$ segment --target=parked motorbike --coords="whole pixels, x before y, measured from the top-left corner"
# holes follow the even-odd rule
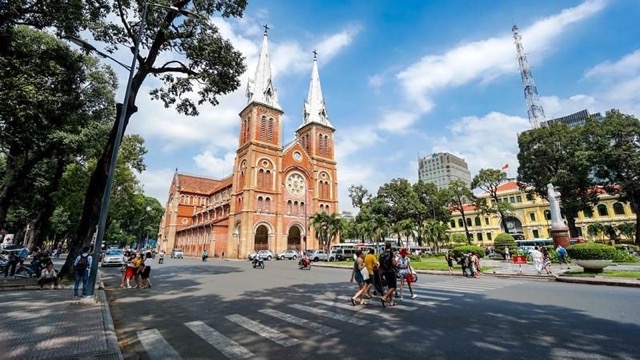
[[[300,258],[298,265],[300,270],[304,269],[311,270],[311,261],[308,257],[304,256]]]
[[[252,264],[253,268],[259,268],[264,269],[265,267],[264,260],[259,256],[255,256],[252,261]]]

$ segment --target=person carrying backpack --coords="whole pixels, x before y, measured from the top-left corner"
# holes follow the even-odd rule
[[[92,262],[92,257],[89,253],[89,246],[84,246],[82,254],[78,255],[75,260],[73,264],[75,272],[74,297],[79,297],[79,284],[82,280],[82,295],[85,296],[87,295],[87,290],[90,270]]]
[[[379,262],[380,264],[380,270],[383,276],[386,281],[387,287],[387,292],[380,298],[382,306],[386,308],[386,302],[389,298],[389,305],[394,306],[398,304],[393,300],[393,295],[397,287],[395,268],[397,267],[397,261],[394,255],[391,250],[391,243],[387,242],[385,245],[385,250],[380,256]]]

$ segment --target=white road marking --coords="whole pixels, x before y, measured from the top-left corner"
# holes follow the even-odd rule
[[[321,309],[298,304],[290,304],[289,307],[308,312],[313,314],[322,316],[337,320],[346,322],[351,323],[357,325],[364,325],[370,322],[369,321],[352,317],[353,316],[347,316],[342,314],[331,312]]]
[[[231,360],[240,359],[246,359],[255,355],[239,344],[200,321],[193,321],[185,324],[187,327]],[[208,354],[208,358],[213,358],[212,354]]]
[[[361,306],[353,306],[350,304],[345,304],[322,300],[316,300],[313,302],[333,307],[337,307],[342,309],[354,311],[359,313],[372,315],[378,318],[382,318],[388,320],[396,320],[396,317],[394,316],[395,312],[388,312],[382,311],[382,306],[378,300],[378,304],[374,303],[373,308],[370,304],[368,309]]]
[[[417,309],[416,307],[412,307],[404,305],[403,305],[399,303],[397,305],[393,306],[393,308],[397,308],[401,310],[412,311]],[[376,304],[376,303],[381,305],[379,306],[382,306],[379,299],[375,298],[370,300],[371,303]],[[338,296],[335,298],[339,299],[350,300],[350,296]],[[361,305],[357,305],[355,306],[359,306]],[[388,305],[388,307],[392,307],[390,306]]]
[[[284,347],[287,347],[300,344],[301,341],[279,332],[268,327],[238,314],[234,314],[232,315],[226,316],[227,319],[249,330],[274,342]]]
[[[266,314],[288,322],[310,329],[324,335],[331,335],[339,332],[339,330],[317,323],[295,316],[275,310],[271,309],[263,309],[258,311]]]
[[[172,346],[166,341],[157,329],[150,329],[146,330],[137,331],[137,336],[144,348],[150,360],[173,359],[182,359]]]

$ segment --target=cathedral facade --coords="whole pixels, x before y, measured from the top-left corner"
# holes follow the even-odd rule
[[[329,121],[321,88],[315,51],[314,54],[310,83],[301,123],[295,132],[294,140],[284,145],[282,138],[282,117],[284,113],[280,106],[271,71],[268,44],[268,35],[265,29],[260,56],[254,78],[250,80],[247,89],[247,104],[240,112],[238,145],[232,174],[222,179],[208,178],[178,173],[177,168],[170,186],[168,199],[158,234],[158,249],[169,253],[176,248],[181,248],[187,256],[198,256],[204,249],[212,256],[243,258],[253,251],[267,249],[277,253],[288,249],[305,250],[319,247],[319,242],[314,233],[309,218],[317,212],[338,213],[338,185],[334,146],[334,128]]]

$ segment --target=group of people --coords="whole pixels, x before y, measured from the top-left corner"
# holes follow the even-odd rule
[[[535,268],[538,274],[541,275],[543,271],[549,275],[553,274],[551,267],[552,262],[549,251],[546,247],[542,246],[540,247],[536,246],[530,253]],[[558,245],[556,252],[558,256],[558,260],[560,264],[561,270],[564,263],[567,267],[568,270],[570,267],[567,260],[567,253],[566,249],[562,245]]]
[[[386,243],[384,251],[376,258],[374,249],[369,249],[367,255],[361,250],[356,251],[351,278],[351,282],[355,281],[358,285],[358,291],[350,298],[352,305],[367,305],[368,303],[365,299],[372,299],[374,295],[379,295],[380,302],[383,307],[397,305],[393,297],[403,298],[403,294],[404,284],[407,283],[411,298],[416,298],[411,284],[415,281],[415,276],[408,257],[409,251],[405,248],[401,249],[398,254],[394,254],[391,248],[391,243]],[[398,278],[400,281],[400,288],[398,289],[397,282]],[[383,289],[386,285],[386,291]]]
[[[464,253],[460,258],[456,258],[450,249],[445,255],[445,259],[448,266],[449,274],[453,275],[454,263],[461,265],[462,270],[462,274],[464,277],[479,278],[482,270],[480,258],[476,252]]]
[[[136,288],[151,288],[150,273],[153,262],[153,254],[150,252],[142,253],[140,252],[128,251],[123,254],[123,260],[124,264],[121,268],[122,276],[120,286],[127,289]],[[132,286],[132,280],[136,284]]]

